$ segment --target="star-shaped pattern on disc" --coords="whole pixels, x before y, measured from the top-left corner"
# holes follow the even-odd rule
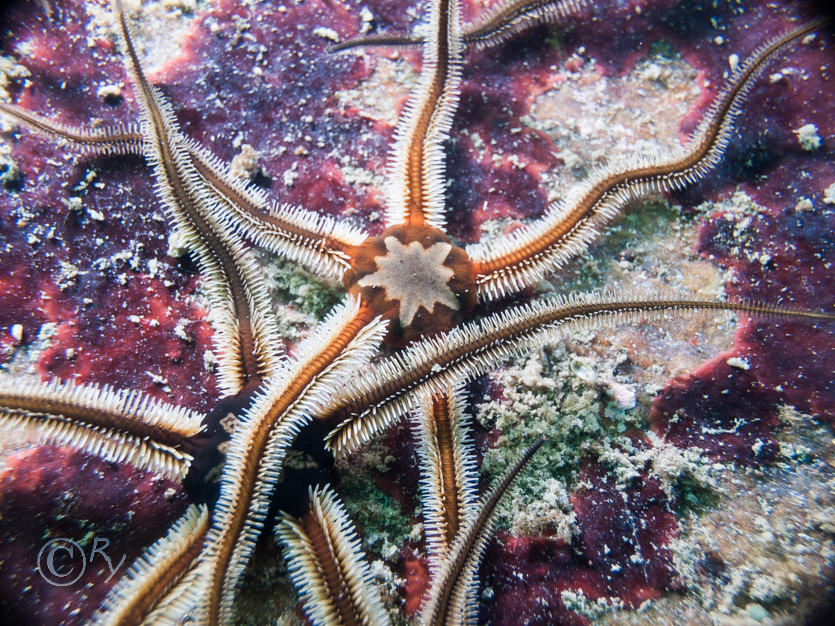
[[[413,241],[406,245],[402,244],[395,236],[385,237],[386,255],[377,257],[378,271],[363,277],[357,282],[361,286],[378,286],[384,289],[388,300],[399,300],[399,321],[405,327],[411,323],[421,306],[431,313],[437,303],[443,304],[454,310],[459,309],[459,302],[448,285],[455,271],[443,264],[453,246],[446,242],[437,242],[426,248],[419,242]]]

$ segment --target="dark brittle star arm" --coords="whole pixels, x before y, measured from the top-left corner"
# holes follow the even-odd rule
[[[83,152],[96,155],[111,155],[128,154],[140,156],[144,155],[144,138],[139,129],[131,125],[125,127],[115,126],[91,129],[60,124],[11,104],[0,102],[0,113],[40,134],[66,141],[76,145]]]
[[[126,66],[137,96],[143,121],[141,127],[145,136],[146,158],[153,169],[159,195],[163,200],[169,219],[180,231],[196,258],[206,285],[212,307],[212,316],[216,331],[216,341],[220,348],[220,382],[225,392],[230,395],[253,390],[279,367],[280,355],[278,336],[271,314],[262,271],[237,234],[215,215],[217,200],[195,169],[180,133],[171,107],[148,81],[143,72],[133,45],[126,19],[119,0],[115,0],[115,8],[126,53]]]
[[[88,129],[62,125],[9,104],[0,103],[0,112],[41,133],[69,141],[84,150],[96,154],[128,153],[144,156],[154,168],[159,190],[171,219],[184,236],[196,257],[206,281],[220,343],[224,348],[221,354],[221,385],[229,395],[245,389],[253,390],[275,367],[278,361],[278,339],[271,320],[261,273],[237,232],[214,214],[219,201],[216,191],[198,173],[178,129],[173,113],[162,97],[148,82],[138,61],[120,4],[116,1],[116,10],[127,52],[128,72],[135,87],[146,124],[124,128]]]
[[[477,599],[478,571],[487,543],[491,536],[497,505],[515,479],[546,440],[542,438],[530,447],[508,470],[505,474],[481,500],[478,504],[478,513],[470,518],[459,531],[441,570],[433,578],[433,584],[427,593],[419,621],[422,626],[456,626],[470,623]]]
[[[221,481],[220,496],[215,506],[210,530],[195,567],[202,572],[196,584],[183,592],[183,603],[196,611],[202,621],[212,625],[232,622],[234,603],[244,570],[263,526],[270,499],[280,474],[284,456],[299,429],[314,416],[320,415],[349,372],[364,366],[378,347],[385,333],[385,325],[349,297],[299,348],[296,357],[285,364],[256,395],[253,402],[238,422],[229,444]]]
[[[430,20],[431,34],[424,46],[423,66],[418,86],[408,101],[403,118],[398,123],[390,168],[390,178],[387,197],[387,225],[405,224],[443,229],[445,222],[444,179],[445,157],[443,142],[447,138],[459,97],[461,62],[461,48],[459,31],[460,15],[460,0],[438,0],[431,3]]]
[[[590,3],[588,0],[504,0],[495,4],[485,11],[473,22],[465,25],[462,30],[461,40],[466,49],[483,49],[497,45],[532,26],[543,24],[557,24],[578,16]],[[425,42],[421,34],[381,34],[355,37],[330,47],[329,52],[334,53],[362,47],[409,47],[421,45]]]
[[[366,236],[363,232],[339,223],[327,216],[321,216],[297,207],[271,204],[261,192],[235,179],[226,165],[194,141],[185,141],[193,170],[197,172],[205,187],[214,195],[217,219],[255,244],[302,264],[312,272],[324,278],[339,279],[349,264],[348,253],[352,246],[360,245]],[[0,113],[41,134],[70,142],[84,154],[109,156],[127,154],[145,157],[148,153],[153,154],[139,128],[132,125],[89,129],[64,125],[25,110],[15,105],[0,102]]]
[[[182,480],[191,462],[191,456],[183,451],[184,444],[202,430],[202,415],[155,400],[142,393],[116,390],[91,384],[77,385],[72,382],[42,382],[34,378],[2,376],[0,380],[0,423],[34,431],[47,443],[72,446],[111,462],[126,462],[140,469],[161,473],[174,480]]]
[[[700,180],[720,161],[731,139],[734,125],[755,82],[767,65],[783,47],[821,27],[827,20],[817,20],[803,25],[764,44],[741,64],[720,94],[691,138],[682,148],[667,156],[645,158],[611,166],[594,175],[563,205],[552,205],[544,217],[526,226],[498,244],[476,244],[466,249],[474,264],[480,300],[497,299],[531,286],[547,273],[583,251],[599,234],[600,228],[610,221],[626,204],[648,194],[679,190]]]
[[[308,512],[297,519],[285,513],[275,528],[276,538],[284,544],[289,575],[299,593],[304,611],[313,624],[341,624],[348,626],[374,625],[385,626],[390,622],[374,583],[368,563],[359,546],[359,539],[344,507],[333,490],[327,486],[318,486],[310,492]]]
[[[332,429],[326,439],[326,446],[334,452],[353,449],[412,410],[422,395],[444,393],[459,381],[469,380],[494,368],[510,357],[545,342],[564,339],[581,329],[603,327],[671,314],[682,315],[704,312],[742,313],[756,316],[795,319],[812,323],[835,321],[835,313],[810,311],[735,300],[725,302],[667,295],[651,298],[634,298],[609,296],[593,293],[566,296],[514,307],[414,344],[402,352],[382,360],[354,378],[333,402],[331,412],[323,418]]]
[[[349,265],[348,250],[365,240],[365,233],[297,207],[271,204],[260,191],[235,179],[227,165],[195,142],[183,136],[167,103],[145,78],[129,37],[127,26],[121,17],[120,22],[128,51],[130,74],[135,77],[135,85],[142,96],[143,109],[152,129],[148,159],[157,166],[158,179],[182,211],[173,210],[177,223],[185,230],[194,230],[196,244],[205,243],[205,252],[214,257],[233,294],[240,332],[242,369],[245,379],[253,378],[253,363],[246,363],[245,352],[256,356],[264,371],[261,376],[273,365],[274,357],[268,355],[268,346],[275,343],[275,337],[264,317],[262,290],[257,272],[248,268],[252,263],[243,251],[241,237],[280,255],[301,263],[324,278],[339,278]],[[259,323],[270,336],[256,337],[253,342],[248,337]],[[251,310],[248,315],[242,299],[245,291],[250,303]],[[240,280],[235,277],[232,267],[236,262],[240,267]]]

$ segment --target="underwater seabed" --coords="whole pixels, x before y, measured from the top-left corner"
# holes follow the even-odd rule
[[[835,335],[830,325],[697,316],[581,333],[513,360],[466,387],[483,489],[541,433],[548,441],[501,507],[497,532],[481,568],[481,624],[796,624],[831,598],[835,525]],[[530,31],[495,49],[466,54],[461,99],[448,146],[448,231],[460,243],[503,238],[614,156],[678,145],[694,127],[733,63],[813,10],[802,2],[703,4],[648,0],[600,3],[587,19]],[[207,302],[196,267],[169,231],[147,166],[137,157],[84,158],[71,149],[4,122],[0,157],[0,372],[105,384],[142,391],[179,406],[207,412],[219,398]],[[421,5],[393,0],[274,2],[167,0],[143,3],[134,34],[148,76],[170,99],[186,133],[278,199],[380,233],[387,156],[397,115],[420,72],[420,51],[372,49],[328,57],[326,47],[367,27],[410,32]],[[669,197],[651,199],[627,210],[591,248],[525,297],[599,289],[619,293],[665,289],[717,299],[727,295],[831,311],[835,305],[832,270],[835,253],[835,106],[831,33],[788,47],[758,81],[724,161],[703,183]],[[94,567],[71,587],[50,586],[35,570],[39,549],[52,537],[70,537],[88,548],[95,536],[109,539],[108,553],[128,564],[182,514],[189,501],[177,482],[63,447],[40,446],[12,431],[0,433],[0,607],[20,623],[83,624],[111,587]],[[0,90],[20,106],[66,124],[129,122],[138,112],[116,46],[109,4],[60,1],[4,8]],[[337,463],[334,482],[363,539],[375,581],[394,623],[411,623],[429,583],[412,430],[404,422]],[[291,351],[341,298],[344,290],[260,252],[282,340]],[[265,534],[250,563],[237,605],[240,624],[303,623],[279,547]],[[482,8],[474,0],[463,7],[470,19]]]

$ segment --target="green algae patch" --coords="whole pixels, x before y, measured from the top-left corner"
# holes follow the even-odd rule
[[[324,317],[332,308],[342,300],[341,289],[318,280],[290,262],[277,260],[272,260],[265,269],[273,291],[274,295],[284,301],[294,304],[304,314],[320,319]]]
[[[674,483],[675,503],[674,511],[678,517],[703,514],[715,508],[719,503],[719,498],[716,490],[691,476],[682,476]]]
[[[339,490],[344,498],[345,505],[350,517],[365,533],[365,545],[388,559],[391,555],[387,554],[389,544],[402,545],[410,531],[410,521],[401,511],[400,505],[375,485],[371,477],[364,473],[346,472],[340,477]]]
[[[607,236],[593,245],[588,253],[573,259],[564,272],[563,279],[557,287],[546,290],[561,292],[589,291],[599,289],[611,280],[613,274],[619,273],[623,269],[617,266],[625,260],[636,259],[630,263],[641,262],[651,258],[656,253],[658,240],[668,237],[675,224],[682,220],[680,208],[663,200],[646,200],[630,208],[607,229]]]
[[[501,399],[488,401],[476,406],[476,419],[487,429],[501,432],[494,447],[485,452],[481,475],[488,481],[495,481],[538,437],[545,436],[546,442],[517,481],[514,489],[500,508],[498,525],[515,533],[549,532],[567,538],[574,532],[571,528],[573,514],[568,498],[581,463],[586,457],[598,457],[604,449],[605,442],[621,438],[622,432],[642,425],[642,413],[637,407],[634,391],[615,372],[619,359],[595,361],[570,352],[562,345],[555,345],[516,360],[493,376],[504,390]]]
[[[649,58],[656,57],[672,60],[679,59],[680,55],[673,44],[667,40],[663,39],[659,39],[651,44],[647,55]]]

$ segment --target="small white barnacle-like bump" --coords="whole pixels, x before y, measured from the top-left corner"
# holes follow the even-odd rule
[[[403,343],[452,328],[472,309],[476,300],[475,278],[471,261],[463,249],[454,245],[444,233],[428,226],[398,225],[388,229],[378,237],[370,237],[355,251],[351,270],[347,272],[344,281],[347,290],[359,298],[368,309],[390,321],[390,342]]]

